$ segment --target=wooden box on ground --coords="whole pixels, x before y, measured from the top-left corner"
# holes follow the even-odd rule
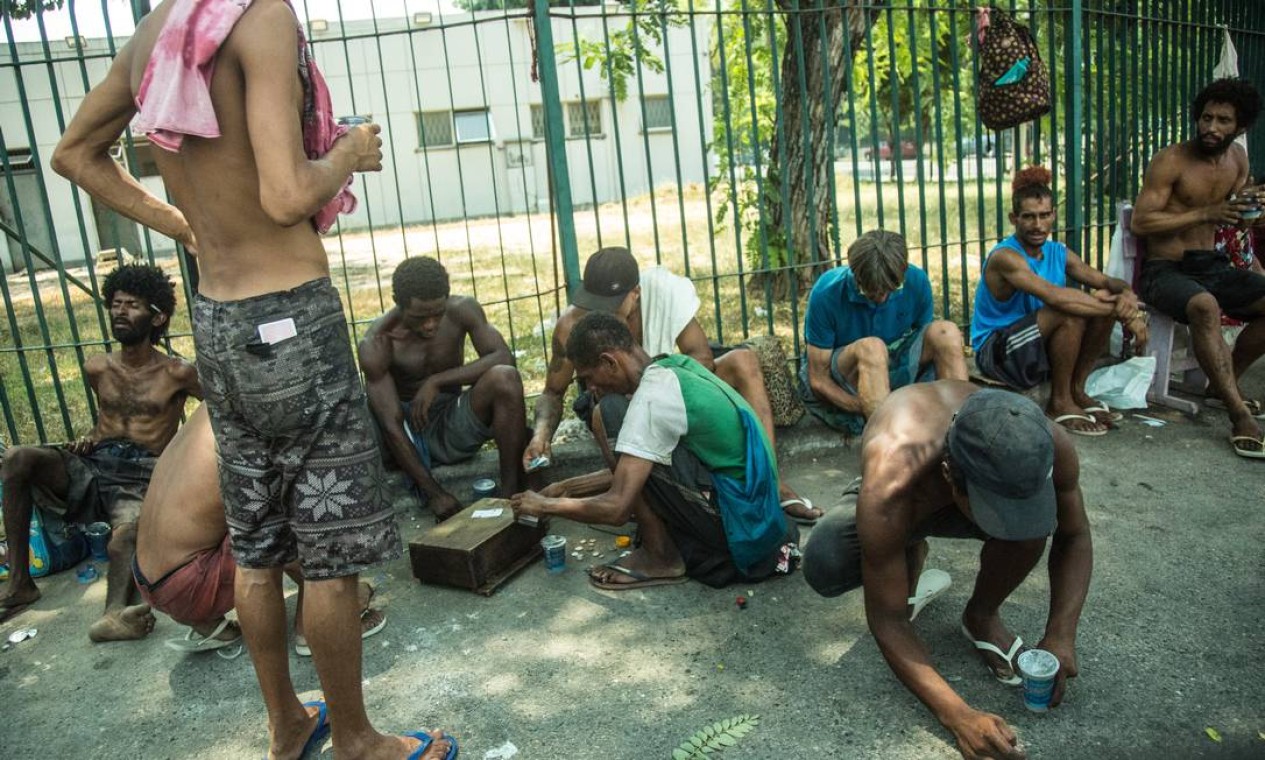
[[[530,527],[517,523],[507,500],[485,497],[408,543],[413,575],[421,582],[469,589],[489,596],[502,582],[543,554],[539,541],[547,533],[548,521],[542,518],[538,527]],[[476,511],[501,509],[501,516],[475,518]]]

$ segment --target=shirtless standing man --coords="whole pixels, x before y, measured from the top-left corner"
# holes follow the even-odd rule
[[[105,278],[102,290],[110,311],[112,334],[121,345],[120,352],[95,355],[85,360],[84,371],[98,401],[98,420],[87,436],[65,447],[19,446],[6,451],[3,467],[5,532],[8,538],[10,571],[7,593],[0,601],[0,610],[7,612],[33,603],[41,596],[29,573],[29,531],[33,508],[54,512],[66,522],[88,523],[107,520],[111,525],[105,614],[89,628],[89,637],[96,642],[143,638],[155,623],[147,605],[141,604],[130,578],[130,564],[136,541],[136,519],[157,457],[177,432],[187,397],[202,398],[196,370],[188,361],[159,352],[154,346],[166,331],[175,306],[175,290],[168,276],[155,266],[137,265],[120,267]]]
[[[1024,758],[1013,731],[1000,716],[973,710],[935,669],[911,622],[920,605],[912,598],[928,552],[927,536],[983,540],[974,591],[962,615],[962,632],[978,650],[996,679],[1006,685],[1019,685],[1014,660],[1023,643],[1002,621],[1000,607],[1043,557],[1047,536],[1053,534],[1048,563],[1050,602],[1045,632],[1037,647],[1053,652],[1060,662],[1052,705],[1061,703],[1068,677],[1077,676],[1076,633],[1092,570],[1092,540],[1079,483],[1079,459],[1067,431],[1049,421],[1037,405],[1020,394],[998,389],[982,389],[963,381],[945,380],[908,386],[892,393],[869,420],[861,443],[861,478],[844,495],[855,507],[831,510],[810,536],[804,551],[804,577],[817,592],[829,598],[863,586],[867,623],[892,671],[954,736],[965,758]]]
[[[267,709],[270,757],[294,758],[333,726],[334,753],[360,759],[403,758],[430,742],[425,758],[443,758],[452,744],[437,732],[405,737],[379,734],[366,716],[362,690],[358,573],[401,552],[393,509],[383,496],[383,470],[338,294],[328,279],[328,257],[311,219],[331,221],[328,204],[352,205],[343,192],[353,172],[381,170],[380,127],[364,123],[337,135],[324,82],[311,62],[294,11],[282,0],[204,6],[191,0],[167,0],[141,21],[102,82],[89,92],[54,153],[53,167],[115,210],[198,251],[200,282],[193,320],[199,372],[220,451],[220,478],[237,569],[235,592],[238,614]],[[298,559],[306,576],[305,628],[328,705],[301,705],[290,680],[281,567]],[[172,149],[154,151],[158,168],[175,207],[154,196],[110,158],[110,148],[137,113],[153,140]],[[164,109],[173,102],[203,104],[198,132],[189,126],[190,109]],[[207,55],[203,71],[193,70],[173,50]],[[220,13],[215,24],[201,24],[199,13]],[[157,82],[171,87],[148,100]],[[198,36],[218,31],[224,39]]]
[[[451,296],[447,271],[436,259],[416,256],[401,263],[393,274],[393,294],[396,306],[375,322],[360,343],[359,360],[364,373],[370,405],[382,429],[387,449],[440,521],[460,511],[462,503],[438,484],[429,472],[434,464],[455,464],[473,457],[487,440],[495,440],[499,451],[501,496],[507,496],[523,491],[521,456],[527,440],[523,385],[511,351],[499,331],[488,322],[480,304],[469,296]],[[467,335],[480,358],[467,364],[464,356]]]
[[[638,346],[645,346],[648,342],[644,334],[641,273],[637,261],[625,247],[607,247],[595,252],[586,263],[582,287],[559,316],[554,330],[545,388],[536,402],[534,432],[523,455],[523,466],[528,467],[538,456],[551,457],[551,440],[562,418],[564,395],[577,373],[567,357],[566,347],[573,327],[587,314],[594,311],[612,314],[624,320]],[[672,349],[694,359],[737,391],[751,405],[770,441],[775,444],[775,434],[771,408],[758,359],[753,351],[738,348],[716,357],[701,326],[691,313],[671,342],[650,349],[670,353]],[[801,524],[812,525],[824,512],[801,497],[786,482],[780,482],[779,499],[787,516]],[[592,428],[596,399],[582,395],[574,410]],[[644,273],[655,277],[667,290],[676,281],[691,285],[688,280],[656,267]],[[677,292],[698,302],[693,289],[677,285]]]
[[[1202,89],[1191,106],[1197,136],[1159,151],[1149,164],[1130,224],[1134,233],[1147,238],[1147,257],[1141,274],[1140,295],[1148,305],[1189,326],[1197,361],[1209,379],[1211,395],[1223,402],[1230,416],[1232,449],[1243,458],[1265,459],[1265,440],[1258,420],[1265,419],[1261,401],[1245,399],[1237,381],[1265,351],[1265,275],[1233,267],[1225,254],[1214,250],[1218,225],[1243,225],[1262,202],[1253,198],[1263,190],[1247,187],[1249,165],[1245,149],[1234,141],[1256,122],[1263,102],[1251,82],[1222,78]],[[1221,311],[1246,323],[1231,351],[1221,332]]]

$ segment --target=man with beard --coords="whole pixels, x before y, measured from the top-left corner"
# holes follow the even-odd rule
[[[1115,322],[1131,326],[1140,346],[1146,344],[1146,323],[1135,294],[1122,279],[1108,277],[1083,262],[1076,253],[1051,238],[1055,220],[1050,171],[1038,165],[1019,171],[1012,183],[1012,210],[1009,217],[1016,232],[999,243],[988,256],[976,292],[971,338],[977,364],[982,374],[1023,391],[1048,379],[1051,385],[1046,414],[1071,433],[1086,436],[1102,436],[1120,415],[1085,393],[1086,378],[1107,346]],[[1090,288],[1092,292],[1068,286],[1069,282]]]
[[[113,336],[121,345],[121,351],[92,356],[84,362],[84,371],[98,399],[98,422],[87,435],[66,446],[19,446],[5,453],[2,472],[4,488],[3,515],[9,550],[10,573],[7,592],[0,600],[0,608],[7,616],[36,601],[41,596],[29,573],[29,532],[33,507],[66,523],[109,522],[112,527],[105,613],[88,630],[93,642],[144,638],[155,622],[148,606],[139,603],[138,591],[131,580],[131,562],[136,540],[136,523],[156,458],[176,434],[187,397],[202,398],[202,390],[193,364],[161,352],[154,347],[166,331],[176,304],[172,282],[160,268],[147,265],[122,266],[104,279],[103,292],[110,311]]]
[[[1237,380],[1265,351],[1265,275],[1233,267],[1225,253],[1214,248],[1217,227],[1260,219],[1261,187],[1247,187],[1249,165],[1245,149],[1233,141],[1253,126],[1261,109],[1261,98],[1254,85],[1244,80],[1220,79],[1207,86],[1195,98],[1191,112],[1196,124],[1196,137],[1161,150],[1150,162],[1132,215],[1132,232],[1147,239],[1147,257],[1141,273],[1140,294],[1148,305],[1189,326],[1196,359],[1209,380],[1210,395],[1222,403],[1230,415],[1232,450],[1244,458],[1265,459],[1265,440],[1258,420],[1265,418],[1261,400],[1245,399]],[[1221,312],[1246,323],[1231,351],[1221,334]]]

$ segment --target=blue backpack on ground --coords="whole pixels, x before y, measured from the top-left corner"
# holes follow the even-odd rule
[[[28,565],[31,576],[37,578],[60,572],[76,565],[89,555],[89,546],[86,538],[76,526],[67,524],[59,517],[33,508],[29,533],[29,556]],[[8,578],[8,566],[4,565],[0,567],[0,578]]]

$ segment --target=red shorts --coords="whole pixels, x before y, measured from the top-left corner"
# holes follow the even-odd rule
[[[201,552],[188,562],[152,582],[145,578],[134,557],[132,574],[145,602],[180,623],[191,626],[200,626],[215,623],[234,607],[234,578],[236,565],[230,550],[228,534],[217,548]]]

